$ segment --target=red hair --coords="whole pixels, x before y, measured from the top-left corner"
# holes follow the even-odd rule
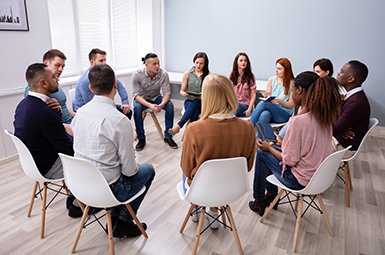
[[[291,62],[286,58],[280,58],[276,61],[276,65],[278,63],[284,67],[283,82],[283,86],[285,87],[284,94],[284,95],[288,95],[288,94],[290,87],[290,83],[292,79],[293,81],[295,77],[294,77],[292,69]]]

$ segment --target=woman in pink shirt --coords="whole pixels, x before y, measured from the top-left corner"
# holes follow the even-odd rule
[[[238,117],[250,117],[253,110],[253,106],[255,102],[256,98],[256,83],[254,74],[252,73],[251,64],[249,58],[246,53],[242,52],[238,53],[234,60],[233,65],[233,69],[228,75],[228,77],[231,81],[234,87],[235,92],[237,96],[238,102],[238,108],[235,114]]]
[[[303,189],[308,183],[316,170],[323,160],[332,153],[332,125],[337,119],[341,103],[338,86],[336,80],[330,77],[320,77],[314,72],[307,71],[300,74],[296,77],[291,87],[292,98],[296,106],[301,106],[303,110],[297,115],[291,118],[288,123],[285,137],[282,144],[282,148],[274,144],[270,144],[261,140],[257,141],[258,152],[256,157],[253,196],[255,200],[249,203],[250,209],[263,215],[266,207],[273,201],[276,196],[278,191],[277,187],[266,181],[268,175],[273,174],[285,185],[289,188],[296,190]],[[267,190],[266,196],[265,189]]]

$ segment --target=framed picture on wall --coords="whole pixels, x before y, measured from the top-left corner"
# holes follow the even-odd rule
[[[29,31],[29,28],[25,0],[0,0],[0,30],[13,31]]]

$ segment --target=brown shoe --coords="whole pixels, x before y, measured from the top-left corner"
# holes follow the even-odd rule
[[[265,200],[254,200],[249,202],[249,206],[252,211],[256,212],[262,217],[265,211],[266,205],[266,204]]]

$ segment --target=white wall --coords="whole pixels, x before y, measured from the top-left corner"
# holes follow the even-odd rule
[[[363,87],[366,92],[370,102],[373,116],[378,117],[381,126],[385,126],[385,91],[382,77],[385,55],[383,48],[385,44],[385,20],[382,13],[385,8],[385,1],[371,0],[364,1],[356,0],[326,0],[322,1],[294,0],[290,1],[284,0],[267,1],[261,0],[243,0],[239,1],[229,0],[198,0],[192,1],[166,0],[165,5],[165,47],[167,70],[174,72],[184,72],[193,66],[192,59],[196,52],[203,51],[208,54],[210,62],[210,71],[227,75],[231,69],[234,58],[238,52],[245,51],[250,57],[253,69],[257,79],[265,80],[274,75],[276,58],[288,57],[292,63],[295,75],[306,70],[311,70],[315,60],[323,57],[330,58],[334,65],[335,77],[342,65],[351,59],[357,59],[365,63],[369,69],[369,76]]]
[[[29,25],[29,31],[0,31],[0,39],[1,43],[0,52],[3,62],[0,69],[0,143],[0,159],[15,154],[16,150],[13,145],[9,137],[4,134],[3,130],[6,129],[13,131],[13,119],[15,110],[18,103],[23,97],[23,92],[26,85],[25,76],[25,70],[29,64],[42,61],[42,53],[51,48],[51,44],[47,6],[46,0],[27,0],[26,3]]]

